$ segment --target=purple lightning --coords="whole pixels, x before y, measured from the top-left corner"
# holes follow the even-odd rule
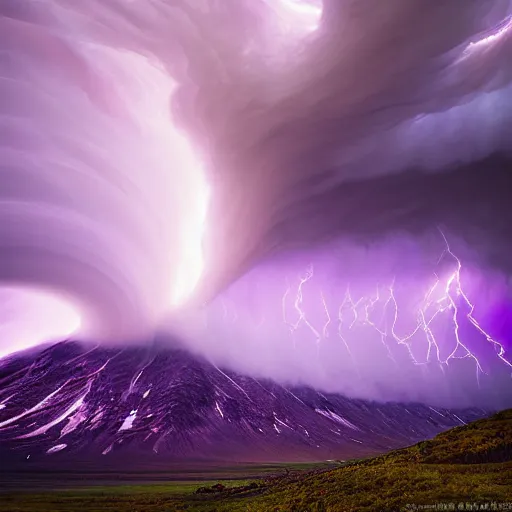
[[[308,282],[312,278],[314,274],[314,270],[313,265],[310,265],[306,271],[305,275],[300,278],[300,280],[294,304],[295,309],[298,314],[298,318],[297,322],[293,325],[294,332],[298,329],[302,323],[312,332],[315,338],[316,343],[318,344],[321,338],[319,331],[315,329],[313,325],[310,323],[302,306],[303,304],[303,288],[304,284]]]
[[[460,276],[462,265],[460,261],[451,250],[447,240],[443,233],[441,233],[446,244],[446,250],[448,254],[454,258],[457,264],[456,270],[449,278],[445,291],[450,301],[450,305],[454,311],[454,322],[456,326],[457,342],[467,351],[467,355],[474,358],[477,364],[479,369],[481,369],[478,361],[475,357],[458,338],[458,322],[457,324],[458,309],[451,293],[449,288],[454,287],[456,296],[461,298],[469,309],[466,317],[479,333],[485,337],[487,341],[492,344],[498,356],[507,366],[512,367],[512,363],[505,358],[505,350],[502,344],[497,341],[487,332],[483,329],[473,315],[475,307],[462,289]]]
[[[390,359],[396,363],[391,348],[392,342],[399,346],[405,347],[412,362],[417,365],[423,365],[434,362],[438,364],[443,371],[452,359],[470,358],[474,361],[478,380],[480,374],[485,374],[482,362],[461,335],[461,321],[467,319],[471,326],[491,344],[500,361],[510,368],[512,364],[505,356],[505,347],[485,330],[474,316],[475,307],[464,290],[461,277],[462,262],[452,251],[445,235],[441,232],[446,247],[438,260],[437,265],[448,256],[455,262],[456,268],[443,279],[434,271],[435,282],[428,288],[416,311],[416,324],[406,335],[397,334],[397,325],[400,315],[400,306],[395,294],[395,278],[387,288],[386,293],[382,294],[380,285],[377,285],[376,294],[359,296],[356,301],[352,296],[350,286],[347,286],[337,314],[337,334],[352,359],[352,353],[348,339],[351,333],[360,327],[367,326],[378,333]],[[320,340],[328,338],[330,325],[333,319],[328,304],[321,290],[319,299],[327,321],[317,329],[304,308],[304,287],[314,276],[313,265],[309,265],[304,275],[300,277],[292,307],[297,314],[296,323],[289,322],[287,314],[287,304],[291,289],[289,283],[282,298],[283,320],[293,335],[302,324],[311,331],[315,343],[319,344]],[[433,321],[444,314],[449,319],[455,344],[446,357],[442,356],[441,341],[437,339],[432,327]],[[414,355],[413,343],[422,332],[426,343],[426,356],[421,359]],[[375,318],[375,310],[378,304],[383,304],[379,318]],[[347,322],[347,313],[350,317]]]

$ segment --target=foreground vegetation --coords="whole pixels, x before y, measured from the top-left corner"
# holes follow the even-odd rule
[[[228,480],[216,487],[217,482],[177,482],[161,485],[121,486],[27,494],[13,493],[0,495],[0,511],[156,511],[295,511],[379,511],[412,509],[412,505],[444,504],[458,509],[459,503],[488,504],[488,510],[505,510],[492,503],[509,504],[507,510],[512,510],[512,409],[490,418],[448,431],[431,440],[375,458],[350,462],[336,469],[326,466],[303,470],[292,468],[278,475],[266,475],[252,481]]]

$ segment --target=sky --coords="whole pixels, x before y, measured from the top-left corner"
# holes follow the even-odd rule
[[[172,0],[3,0],[0,4],[0,313],[0,356],[39,343],[70,336],[116,344],[146,343],[158,335],[177,337],[198,353],[237,370],[370,398],[435,400],[458,404],[509,398],[512,342],[510,338],[510,163],[512,52],[512,3],[508,0],[414,0]]]

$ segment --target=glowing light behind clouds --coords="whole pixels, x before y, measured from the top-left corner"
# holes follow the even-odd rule
[[[173,138],[176,142],[175,146],[180,164],[183,169],[182,179],[187,181],[186,194],[183,198],[185,202],[182,219],[179,226],[180,240],[179,248],[180,254],[177,266],[177,275],[172,287],[171,306],[178,306],[187,300],[193,292],[203,273],[204,266],[203,241],[209,194],[209,189],[204,176],[202,168],[187,138],[176,130]]]
[[[0,291],[0,301],[2,305],[0,312],[0,358],[17,351],[33,347],[42,343],[61,340],[77,334],[81,326],[80,310],[69,301],[47,290],[41,290],[18,287],[2,287]]]
[[[288,31],[295,32],[299,31],[308,32],[312,32],[319,28],[320,21],[322,14],[322,5],[321,0],[314,1],[308,0],[274,0],[272,5],[276,11],[277,16],[280,18],[283,28]]]
[[[124,56],[129,62],[129,66],[134,78],[141,81],[141,85],[149,92],[138,96],[136,102],[131,102],[134,114],[140,121],[142,127],[150,132],[155,142],[155,149],[164,164],[173,167],[172,171],[175,177],[172,186],[180,191],[174,191],[173,199],[178,205],[178,213],[172,218],[163,218],[164,226],[169,223],[169,229],[178,233],[175,243],[167,249],[169,256],[169,267],[174,267],[173,278],[169,284],[170,292],[169,302],[162,305],[163,311],[183,304],[192,293],[202,274],[204,264],[202,247],[209,194],[209,189],[202,164],[186,133],[175,125],[171,119],[170,108],[177,85],[162,67],[130,52]],[[150,171],[148,168],[148,179],[151,180]]]

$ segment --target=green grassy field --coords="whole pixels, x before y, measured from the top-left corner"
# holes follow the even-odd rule
[[[231,479],[221,481],[226,488],[218,492],[196,493],[197,488],[212,486],[220,481],[178,481],[162,484],[99,486],[48,492],[11,492],[0,494],[0,511],[138,511],[259,511],[263,512],[280,511],[385,511],[413,509],[412,505],[442,504],[457,510],[460,503],[488,504],[490,511],[496,502],[496,510],[512,510],[512,409],[487,419],[448,431],[431,440],[374,458],[349,462],[340,467],[326,464],[301,466],[289,465],[285,473],[282,465],[260,466],[259,479],[241,480],[245,467],[234,468]]]

